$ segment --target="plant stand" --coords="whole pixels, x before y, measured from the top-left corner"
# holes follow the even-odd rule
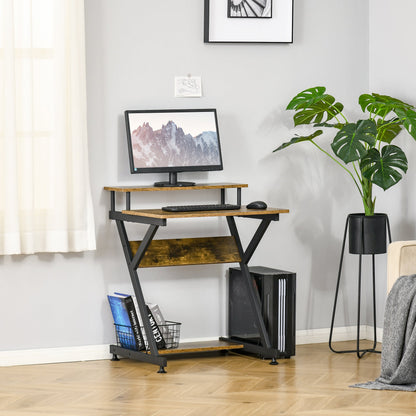
[[[387,214],[376,214],[371,217],[367,217],[362,214],[349,214],[346,221],[339,268],[330,330],[329,343],[329,348],[336,353],[356,353],[358,358],[362,358],[367,352],[381,353],[376,350],[377,339],[376,330],[376,304],[375,281],[375,254],[383,254],[387,252],[386,237],[386,228],[388,232],[389,243],[391,240],[391,232]],[[349,231],[349,250],[350,254],[359,254],[358,283],[357,327],[356,349],[346,350],[335,350],[332,345],[333,330],[341,276],[346,238]],[[372,348],[360,349],[360,322],[361,300],[361,275],[362,255],[372,255],[373,311],[374,340]]]

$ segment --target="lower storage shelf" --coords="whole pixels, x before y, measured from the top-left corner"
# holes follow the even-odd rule
[[[158,350],[158,355],[153,355],[148,351],[137,351],[124,348],[117,345],[110,345],[110,353],[116,356],[119,355],[123,357],[150,363],[157,364],[163,367],[167,364],[166,359],[166,355],[197,353],[221,351],[240,349],[244,348],[244,344],[219,340],[214,340],[212,341],[181,343],[179,344],[178,348],[166,349]]]
[[[179,347],[174,349],[159,350],[159,355],[165,355],[187,353],[194,353],[214,351],[221,351],[239,349],[245,348],[243,344],[230,342],[219,340],[215,340],[210,342],[199,342],[179,343]]]

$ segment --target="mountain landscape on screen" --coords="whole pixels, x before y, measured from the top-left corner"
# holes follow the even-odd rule
[[[133,150],[134,164],[135,168],[144,167],[179,166],[188,166],[219,165],[221,162],[220,158],[217,134],[212,131],[208,131],[202,132],[194,137],[190,134],[186,134],[182,128],[177,126],[174,121],[170,121],[160,129],[154,131],[147,121],[132,132],[131,137]]]

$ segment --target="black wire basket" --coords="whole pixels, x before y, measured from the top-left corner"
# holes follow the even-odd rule
[[[165,342],[165,349],[171,349],[178,348],[179,344],[181,323],[172,321],[164,321],[167,323],[164,325],[158,325]],[[117,345],[121,347],[133,350],[138,350],[136,343],[135,337],[131,326],[127,326],[123,325],[115,324],[115,329],[117,341]],[[144,350],[148,351],[149,347],[144,327],[140,327],[145,346]]]

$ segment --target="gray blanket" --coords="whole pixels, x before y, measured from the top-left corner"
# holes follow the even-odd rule
[[[416,322],[416,275],[401,276],[393,286],[387,298],[384,320],[383,336],[381,360],[381,372],[380,377],[373,381],[357,384],[350,387],[353,387],[380,390],[393,390],[416,391],[416,330],[415,326]]]

